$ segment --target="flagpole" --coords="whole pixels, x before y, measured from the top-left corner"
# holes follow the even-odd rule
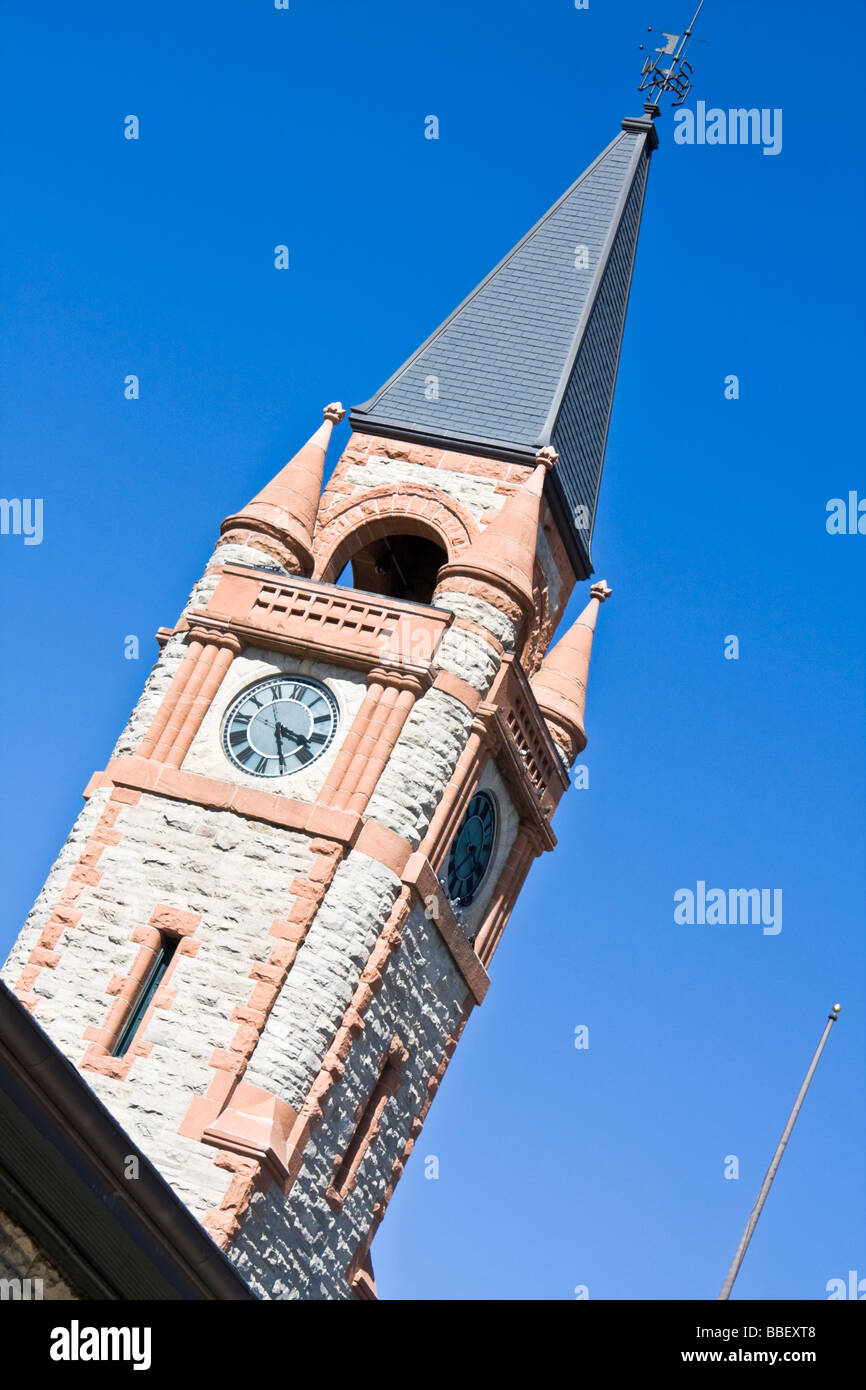
[[[784,1131],[775,1152],[719,1296],[719,1301],[728,1300],[769,1192],[808,1089],[833,1025],[841,1011],[841,1005],[837,1003],[832,1008],[820,1040],[798,1094]]]

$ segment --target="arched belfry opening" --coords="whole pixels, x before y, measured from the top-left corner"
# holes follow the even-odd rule
[[[407,533],[385,534],[362,545],[350,557],[337,582],[350,585],[362,591],[419,603],[429,603],[432,599],[438,572],[448,557],[442,546],[425,536]]]

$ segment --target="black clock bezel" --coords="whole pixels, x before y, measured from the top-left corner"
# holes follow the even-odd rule
[[[454,836],[448,858],[445,876],[449,895],[452,900],[459,898],[461,907],[466,908],[475,903],[486,881],[495,856],[499,825],[498,809],[494,796],[485,788],[476,791],[471,798],[465,814]],[[469,821],[478,814],[477,805],[480,801],[489,808],[492,819],[492,827],[487,857],[480,876],[468,896],[462,896],[459,891],[459,884],[453,880],[454,868],[454,861],[461,835]]]
[[[290,777],[308,769],[324,755],[331,746],[339,726],[341,714],[339,703],[334,694],[324,683],[309,676],[291,672],[283,672],[259,678],[246,686],[232,700],[223,718],[221,741],[223,751],[232,767],[246,776],[271,782]],[[307,761],[284,772],[257,771],[245,766],[230,748],[229,738],[233,720],[237,712],[256,690],[281,684],[306,687],[322,696],[329,707],[331,715],[330,729],[323,744]]]

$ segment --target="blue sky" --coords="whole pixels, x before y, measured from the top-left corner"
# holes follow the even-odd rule
[[[570,791],[555,820],[560,849],[535,865],[494,963],[489,998],[473,1016],[373,1250],[383,1297],[571,1299],[582,1284],[592,1299],[715,1298],[829,1007],[845,1005],[737,1284],[738,1297],[824,1299],[828,1279],[866,1273],[864,1089],[864,536],[828,536],[826,502],[866,488],[862,426],[863,209],[861,141],[862,5],[707,0],[693,102],[783,110],[783,148],[676,146],[668,111],[650,179],[594,544],[596,570],[615,590],[600,619],[587,708],[589,789]],[[173,622],[225,516],[249,498],[315,428],[325,401],[363,402],[598,153],[642,102],[635,89],[647,23],[678,30],[691,15],[690,0],[592,0],[584,12],[566,0],[477,0],[433,6],[293,0],[287,13],[262,0],[202,5],[6,3],[2,66],[3,496],[44,498],[43,544],[2,536],[4,949],[10,944],[156,656],[154,629]],[[710,886],[782,888],[783,930],[676,925],[673,894],[704,879]],[[290,246],[291,270],[274,271],[273,247]],[[141,661],[123,659],[126,635],[141,637]],[[140,141],[122,138],[127,114],[140,116]],[[140,400],[123,399],[126,374],[140,376]],[[424,140],[424,118],[439,116],[440,140]],[[739,376],[740,399],[724,399],[725,376]],[[426,1154],[438,1155],[439,1180],[424,1178]],[[722,1176],[729,1154],[739,1156],[740,1180]],[[728,635],[740,638],[739,660],[723,658]],[[589,1027],[589,1050],[572,1045],[579,1024]]]

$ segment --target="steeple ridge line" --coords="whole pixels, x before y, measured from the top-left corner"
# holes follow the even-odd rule
[[[550,444],[553,430],[562,408],[563,398],[582,344],[588,324],[598,299],[598,293],[609,265],[612,252],[616,243],[624,212],[634,185],[634,179],[644,148],[638,144],[633,152],[627,175],[609,223],[607,234],[572,339],[544,426],[536,443],[541,447]],[[629,286],[625,296],[624,323],[631,281],[629,276]]]

